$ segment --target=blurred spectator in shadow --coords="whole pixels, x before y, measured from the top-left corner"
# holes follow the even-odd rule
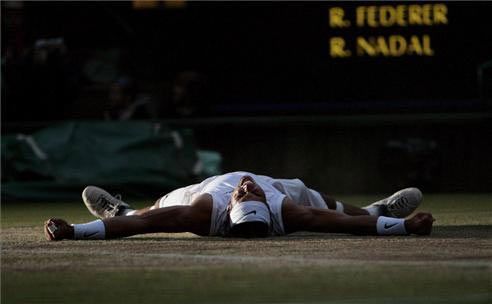
[[[108,99],[104,112],[104,119],[107,120],[122,120],[121,121],[133,119],[154,119],[157,117],[155,107],[151,97],[146,94],[139,93],[135,81],[129,77],[123,76],[110,84]]]
[[[14,121],[19,120],[57,120],[64,119],[65,111],[77,95],[79,86],[78,75],[69,56],[68,49],[63,38],[40,39],[36,40],[31,48],[26,48],[21,56],[15,60],[6,61],[4,74],[8,74],[5,84],[8,88],[6,96],[8,100],[7,108],[8,120]]]
[[[77,95],[78,89],[78,78],[75,71],[73,70],[72,63],[68,54],[68,49],[63,38],[58,36],[58,38],[42,39],[38,39],[35,43],[32,55],[32,64],[31,74],[33,83],[27,85],[33,90],[30,93],[32,97],[31,102],[34,104],[39,102],[43,112],[43,119],[50,119],[57,120],[64,119],[66,109]],[[41,112],[37,112],[37,116]]]
[[[172,103],[174,107],[174,115],[178,117],[193,117],[205,115],[209,112],[208,101],[207,99],[210,98],[209,89],[205,76],[198,72],[194,71],[183,71],[178,74],[175,79],[172,86]]]

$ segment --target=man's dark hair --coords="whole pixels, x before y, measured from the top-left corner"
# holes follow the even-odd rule
[[[269,236],[269,224],[259,221],[252,221],[250,222],[246,222],[237,224],[230,228],[228,236],[232,237],[251,238],[261,238]]]

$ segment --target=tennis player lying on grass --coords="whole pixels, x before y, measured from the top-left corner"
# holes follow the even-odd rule
[[[263,237],[288,234],[298,231],[376,235],[407,235],[411,234],[426,235],[430,234],[434,220],[430,213],[419,213],[408,219],[404,219],[418,207],[422,200],[422,193],[417,188],[408,188],[395,193],[389,197],[361,208],[338,202],[324,194],[308,188],[298,179],[277,179],[245,172],[234,172],[208,178],[202,182],[175,190],[157,200],[153,206],[138,210],[134,210],[126,203],[97,187],[89,186],[82,193],[83,200],[90,212],[101,219],[89,223],[69,225],[65,220],[52,218],[45,222],[45,235],[48,240],[75,239],[108,239],[125,237],[139,234],[165,232],[190,232],[202,236]]]

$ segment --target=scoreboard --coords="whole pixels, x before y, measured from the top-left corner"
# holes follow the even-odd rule
[[[440,3],[425,4],[371,5],[359,5],[348,12],[342,7],[329,7],[329,21],[331,29],[349,29],[352,26],[363,29],[374,29],[371,36],[358,35],[350,44],[355,51],[346,49],[347,41],[343,36],[337,36],[330,38],[330,54],[332,58],[356,56],[380,56],[389,57],[412,56],[434,56],[434,51],[431,44],[431,36],[425,33],[426,27],[442,27],[448,25],[448,9],[446,4]],[[398,29],[412,27],[415,33],[407,37],[400,34]],[[393,28],[394,32],[388,35],[379,35],[377,28]],[[343,30],[338,33],[343,35]]]
[[[245,79],[243,87],[230,94],[234,96],[246,96],[240,102],[259,100],[258,104],[272,103],[283,106],[287,109],[304,110],[311,113],[338,110],[356,112],[371,110],[381,111],[406,109],[418,111],[437,110],[463,110],[484,109],[491,98],[486,93],[492,85],[487,67],[492,60],[492,18],[492,3],[412,2],[319,2],[278,7],[261,8],[268,13],[249,12],[251,19],[259,18],[264,22],[261,28],[242,18],[237,19],[248,25],[254,38],[248,38],[244,46],[250,54],[243,54],[243,50],[232,49],[236,56],[248,63],[241,67],[247,73],[255,74],[256,81]],[[259,43],[265,49],[259,54],[256,49]]]

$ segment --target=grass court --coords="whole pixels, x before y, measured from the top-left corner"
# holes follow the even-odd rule
[[[492,299],[492,194],[424,194],[424,202],[420,210],[432,212],[437,221],[432,235],[425,237],[379,237],[336,234],[298,233],[289,236],[252,240],[199,237],[189,234],[152,234],[111,241],[72,241],[46,242],[43,233],[43,222],[50,217],[60,217],[75,223],[94,220],[81,202],[59,203],[2,203],[1,258],[2,278],[1,303],[286,303],[490,303]],[[376,200],[381,196],[346,196],[337,198],[356,205]]]

